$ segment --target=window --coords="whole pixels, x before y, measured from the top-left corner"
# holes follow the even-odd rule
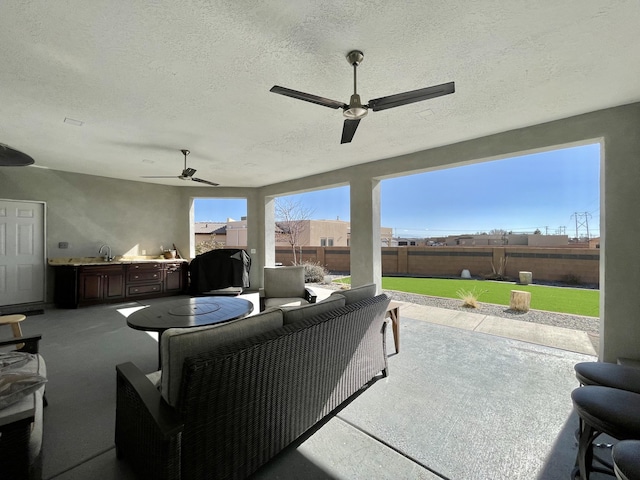
[[[327,241],[327,246],[332,246],[334,245],[334,241],[333,238],[328,238]]]
[[[325,238],[321,238],[320,241],[320,246],[322,247],[326,247],[327,245],[327,239]]]

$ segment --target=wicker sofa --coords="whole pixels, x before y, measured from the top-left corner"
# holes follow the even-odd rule
[[[171,479],[235,479],[247,477],[369,382],[388,373],[385,339],[385,313],[390,299],[384,295],[375,296],[375,285],[370,285],[332,295],[323,302],[297,307],[269,310],[244,319],[218,326],[167,330],[161,338],[162,373],[146,376],[130,363],[117,365],[116,450],[118,458],[125,459],[142,478]]]

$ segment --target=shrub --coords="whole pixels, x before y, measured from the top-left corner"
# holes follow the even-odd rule
[[[577,275],[571,273],[564,276],[564,283],[568,284],[569,285],[580,285],[581,283],[580,277]]]
[[[210,239],[196,244],[195,247],[196,256],[206,252],[217,249],[225,248],[225,242],[215,241],[215,234],[212,234]]]
[[[321,264],[307,261],[300,264],[304,266],[305,276],[305,283],[319,283],[324,281],[324,277],[328,274],[328,270],[323,266]]]
[[[487,291],[476,292],[475,287],[473,290],[469,290],[459,289],[456,293],[463,303],[462,304],[463,307],[472,308],[478,308],[479,304],[478,303],[478,297]]]
[[[502,281],[508,280],[508,277],[506,275],[506,269],[508,257],[507,256],[500,258],[500,260],[497,269],[492,260],[491,265],[492,273],[486,277],[488,279]]]

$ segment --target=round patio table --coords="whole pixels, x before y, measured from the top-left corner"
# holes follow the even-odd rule
[[[233,297],[219,296],[210,296],[206,297],[182,298],[154,303],[133,313],[127,317],[127,326],[139,330],[158,332],[158,358],[159,368],[161,368],[161,358],[160,341],[162,333],[169,328],[190,328],[218,324],[245,317],[253,311],[253,303],[245,299]]]

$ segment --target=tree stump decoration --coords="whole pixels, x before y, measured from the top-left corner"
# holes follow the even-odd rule
[[[510,301],[510,309],[517,311],[527,312],[530,308],[531,293],[526,291],[515,290],[511,290]]]

